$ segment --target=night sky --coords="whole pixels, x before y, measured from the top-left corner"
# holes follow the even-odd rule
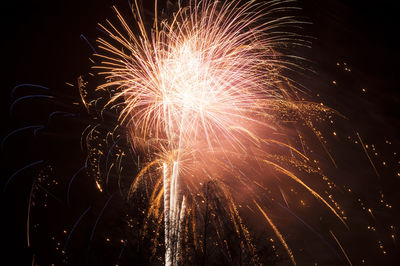
[[[46,1],[13,0],[3,5],[2,23],[3,67],[1,99],[2,126],[1,139],[13,130],[21,127],[48,123],[51,130],[32,136],[32,130],[11,137],[4,143],[2,154],[1,238],[3,245],[1,259],[5,265],[31,265],[33,253],[38,266],[64,262],[73,265],[115,265],[120,249],[114,246],[100,258],[97,253],[100,248],[88,244],[87,233],[106,202],[110,199],[109,208],[102,217],[104,225],[98,228],[97,234],[117,238],[124,233],[117,229],[122,222],[115,218],[124,211],[122,196],[99,195],[91,179],[78,178],[74,183],[70,198],[71,209],[66,207],[65,188],[69,180],[82,166],[85,156],[80,149],[80,134],[87,123],[85,115],[76,120],[63,116],[57,116],[49,122],[47,115],[55,110],[70,112],[83,112],[72,104],[79,101],[79,94],[76,88],[69,87],[66,83],[76,83],[77,77],[89,73],[91,64],[88,59],[92,53],[90,46],[83,40],[82,35],[93,44],[100,34],[97,24],[115,16],[110,6],[115,5],[120,9],[128,9],[128,1],[105,0],[63,1]],[[338,169],[328,170],[328,175],[340,177],[337,182],[347,184],[355,191],[352,197],[342,197],[342,206],[346,209],[353,228],[349,231],[338,229],[344,246],[354,265],[361,265],[362,258],[366,259],[368,265],[398,265],[400,261],[399,237],[400,215],[400,155],[400,89],[398,84],[400,53],[397,37],[398,27],[397,10],[393,1],[376,2],[335,0],[300,0],[295,4],[303,9],[298,13],[312,23],[305,26],[304,33],[313,39],[312,49],[301,50],[303,57],[309,59],[311,71],[302,76],[300,82],[310,89],[310,96],[313,100],[322,102],[346,116],[336,124],[337,138],[331,136],[329,144],[338,163]],[[55,169],[41,168],[60,178],[60,188],[55,188],[53,194],[42,199],[39,195],[36,201],[48,205],[53,212],[37,211],[34,217],[42,230],[40,236],[32,237],[33,248],[27,248],[26,233],[26,214],[32,182],[40,167],[26,171],[15,177],[3,191],[6,181],[14,172],[28,164],[43,159],[52,161]],[[299,265],[310,265],[314,262],[322,261],[319,265],[346,265],[346,261],[333,240],[329,242],[340,256],[318,247],[321,243],[316,238],[314,242],[303,241],[302,236],[308,232],[301,228],[296,237],[297,224],[287,233],[292,236],[291,244],[299,260]],[[64,245],[66,236],[61,229],[70,228],[87,207],[91,206],[87,220],[82,220],[73,236],[69,251],[73,257],[86,257],[81,260],[66,260],[55,247]],[[17,90],[14,96],[10,96],[12,89],[22,83],[38,84],[51,88],[52,99],[34,99],[18,102],[10,115],[10,107],[15,99],[39,91],[28,87]],[[357,132],[365,144],[376,148],[377,155],[371,154],[378,176],[374,171],[357,139]],[[374,218],[362,211],[358,198],[376,210]],[[127,255],[118,263],[134,265],[134,255]],[[377,205],[382,196],[393,208],[382,208]],[[378,243],[382,238],[388,254],[383,256]],[[315,254],[300,251],[303,245],[320,252]],[[375,224],[377,233],[372,233],[366,229],[369,224]],[[289,265],[289,261],[280,261],[277,265]],[[396,228],[393,232],[389,229],[391,224]],[[325,229],[340,227],[336,224]]]

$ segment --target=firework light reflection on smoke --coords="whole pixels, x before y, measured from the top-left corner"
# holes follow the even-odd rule
[[[249,233],[238,208],[245,200],[238,196],[242,191],[253,200],[242,205],[255,210],[265,218],[285,248],[294,265],[295,261],[293,253],[263,205],[269,199],[265,192],[265,173],[274,173],[268,176],[285,177],[298,185],[317,199],[347,227],[345,220],[339,206],[329,202],[301,178],[300,173],[320,176],[320,181],[331,182],[306,154],[304,140],[300,130],[310,130],[326,151],[320,131],[315,127],[314,122],[336,112],[322,105],[301,100],[301,92],[285,73],[302,68],[296,62],[297,58],[289,53],[287,47],[309,45],[300,36],[287,30],[302,24],[293,17],[286,14],[292,9],[286,6],[293,1],[274,1],[258,4],[254,1],[232,1],[224,2],[208,1],[192,1],[186,6],[181,5],[171,18],[158,20],[156,3],[154,25],[151,30],[146,27],[136,0],[133,8],[139,35],[115,8],[122,31],[110,23],[101,27],[108,35],[106,39],[98,38],[101,64],[95,67],[107,81],[96,89],[108,91],[111,96],[101,111],[114,110],[119,114],[119,126],[127,129],[133,154],[145,154],[140,172],[134,177],[127,194],[129,200],[143,185],[152,190],[146,217],[153,217],[161,223],[164,219],[165,265],[178,265],[184,252],[180,247],[185,241],[179,236],[191,232],[196,243],[196,215],[201,212],[203,199],[196,196],[204,183],[214,182],[218,188],[218,198],[224,201],[224,211],[228,214],[237,234],[243,236],[242,246],[251,254],[252,262],[257,265],[257,256]],[[86,100],[83,94],[82,98],[88,109],[93,101]],[[218,229],[222,234],[224,225],[220,219]],[[303,147],[293,146],[299,138]],[[280,194],[286,188],[276,187]],[[180,226],[186,222],[191,225]],[[200,241],[194,245],[202,246]]]

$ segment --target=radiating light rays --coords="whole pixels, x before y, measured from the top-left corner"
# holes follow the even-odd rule
[[[109,81],[99,86],[99,90],[118,86],[119,91],[108,104],[115,104],[122,96],[125,104],[120,116],[121,121],[128,120],[145,135],[163,136],[167,133],[169,140],[178,134],[181,141],[195,143],[204,138],[210,147],[217,145],[220,138],[236,140],[227,129],[240,123],[259,121],[255,116],[264,113],[262,102],[273,99],[282,99],[283,95],[277,87],[280,69],[291,64],[286,60],[280,60],[275,49],[287,42],[292,37],[290,33],[274,31],[272,29],[296,22],[292,17],[283,17],[260,25],[259,21],[264,15],[276,12],[283,8],[275,1],[262,5],[237,1],[222,3],[218,1],[196,1],[184,8],[180,8],[171,21],[162,21],[156,31],[149,36],[139,15],[140,37],[136,36],[117,10],[118,17],[129,37],[128,39],[110,23],[108,27],[102,26],[114,42],[126,49],[118,48],[109,41],[99,39],[99,46],[104,52],[98,55],[104,59],[102,66],[98,66]],[[296,39],[292,38],[291,42],[296,44]]]

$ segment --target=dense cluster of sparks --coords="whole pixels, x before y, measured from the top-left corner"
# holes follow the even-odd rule
[[[284,177],[295,182],[321,202],[346,226],[345,218],[338,204],[325,198],[299,177],[300,172],[318,176],[329,184],[329,180],[306,154],[306,145],[299,130],[309,130],[324,148],[321,135],[312,122],[334,112],[322,105],[304,101],[298,96],[301,92],[284,73],[301,68],[295,62],[296,57],[289,54],[286,49],[295,45],[308,45],[297,34],[289,32],[289,28],[298,26],[300,22],[284,13],[290,10],[284,1],[272,1],[261,4],[254,1],[199,1],[191,1],[185,6],[179,4],[173,16],[160,20],[156,2],[153,27],[147,27],[136,1],[133,8],[137,23],[136,28],[130,25],[115,8],[122,30],[110,23],[101,27],[109,36],[105,39],[98,39],[101,63],[96,67],[107,81],[96,89],[110,92],[111,97],[101,111],[115,111],[119,117],[117,127],[124,127],[127,131],[132,153],[143,157],[135,163],[140,167],[127,192],[128,199],[134,196],[144,185],[149,192],[146,218],[158,221],[157,232],[154,237],[154,249],[158,247],[159,231],[164,223],[165,265],[177,265],[187,250],[188,241],[193,241],[195,248],[206,250],[204,241],[199,239],[198,224],[205,221],[204,210],[210,208],[221,210],[228,218],[214,217],[213,221],[221,248],[226,249],[230,258],[230,249],[224,235],[224,228],[229,220],[240,239],[240,246],[250,254],[252,263],[257,264],[258,259],[247,227],[241,216],[240,207],[245,206],[251,211],[264,218],[284,247],[293,263],[295,259],[289,246],[269,215],[265,204],[268,200],[267,191],[275,189],[269,187],[273,176],[279,180]],[[212,203],[206,193],[199,193],[211,183],[215,185]],[[285,198],[284,187],[278,186],[276,190]],[[101,182],[97,182],[98,188],[102,189]],[[225,203],[218,206],[217,201]],[[85,104],[85,95],[81,95]]]
[[[139,14],[139,38],[131,30],[117,10],[118,17],[129,37],[126,37],[114,28],[102,27],[119,46],[99,38],[100,47],[112,56],[101,55],[105,60],[100,68],[105,70],[106,79],[111,80],[98,88],[104,89],[116,86],[119,91],[111,99],[110,104],[115,104],[116,100],[122,97],[125,107],[121,110],[120,119],[123,123],[127,119],[136,130],[135,136],[167,139],[170,145],[182,144],[192,146],[200,142],[206,141],[211,149],[224,139],[237,140],[233,132],[244,124],[255,123],[266,125],[256,117],[266,115],[265,110],[274,106],[276,101],[283,100],[283,95],[277,85],[280,68],[290,65],[273,49],[278,45],[282,45],[291,37],[289,33],[275,31],[279,27],[296,22],[292,18],[286,17],[254,25],[265,15],[262,11],[269,7],[269,12],[275,12],[282,8],[278,2],[272,2],[267,5],[256,5],[250,1],[241,5],[236,1],[226,4],[206,2],[193,3],[186,8],[180,8],[171,21],[161,21],[160,26],[156,27],[149,37]],[[241,146],[241,142],[236,142],[234,146]]]

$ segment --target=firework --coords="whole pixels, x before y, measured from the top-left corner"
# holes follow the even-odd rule
[[[302,130],[310,130],[325,149],[321,134],[314,125],[314,121],[335,113],[325,106],[300,100],[301,91],[286,74],[301,68],[287,48],[308,43],[289,29],[302,24],[293,17],[285,14],[292,9],[285,6],[291,1],[272,1],[261,4],[251,1],[200,1],[191,1],[185,6],[179,4],[173,16],[159,20],[156,1],[153,27],[147,28],[136,0],[133,9],[137,24],[132,27],[115,8],[120,27],[110,24],[100,26],[109,36],[98,39],[101,63],[95,67],[106,81],[96,89],[106,91],[111,95],[102,112],[111,111],[118,113],[118,128],[125,128],[128,134],[132,152],[138,156],[144,153],[140,171],[133,179],[127,194],[128,200],[144,186],[151,191],[147,216],[155,218],[160,226],[164,220],[165,265],[179,265],[185,250],[180,246],[189,241],[188,237],[182,238],[191,232],[195,247],[207,252],[205,231],[203,241],[198,240],[197,217],[204,209],[217,208],[216,202],[209,203],[209,198],[199,193],[203,187],[211,182],[215,185],[213,197],[224,205],[218,207],[228,217],[240,239],[241,249],[246,249],[250,255],[252,263],[257,264],[258,259],[248,229],[240,214],[241,203],[265,218],[286,250],[294,265],[295,259],[285,239],[263,206],[268,199],[266,184],[270,184],[268,177],[285,177],[295,182],[321,202],[346,226],[345,219],[338,205],[330,203],[314,189],[299,177],[300,172],[316,175],[329,184],[329,180],[306,154],[306,145],[302,137]],[[230,252],[223,235],[226,221],[220,217],[215,217],[213,221],[222,248]],[[298,139],[301,143],[301,149],[293,145]],[[97,102],[84,101],[86,107]],[[284,188],[279,188],[280,193],[285,198]],[[158,240],[154,237],[154,247]],[[241,194],[252,200],[244,199]]]
[[[355,7],[351,4],[342,6],[285,1],[251,0],[215,0],[155,1],[130,1],[129,10],[115,9],[118,18],[97,27],[102,34],[97,46],[91,44],[92,37],[79,36],[95,54],[90,59],[96,68],[77,79],[61,59],[51,66],[52,78],[62,73],[69,77],[65,85],[54,88],[28,83],[20,84],[11,89],[10,120],[10,131],[1,142],[6,178],[3,183],[6,234],[4,240],[13,251],[22,231],[26,230],[24,256],[12,256],[16,252],[5,252],[15,264],[26,264],[27,255],[32,254],[32,264],[195,265],[272,265],[283,260],[300,264],[355,264],[392,265],[397,259],[396,245],[399,238],[396,198],[400,163],[397,139],[390,136],[397,122],[387,112],[396,101],[386,99],[387,93],[376,80],[388,80],[387,74],[376,72],[372,77],[366,68],[381,64],[373,55],[374,42],[362,63],[352,49],[356,40],[369,42],[374,29],[365,32],[365,38],[346,38],[360,27],[338,21],[345,31],[336,31],[338,20],[320,13],[335,15],[339,20]],[[40,51],[26,44],[26,34],[17,34],[9,41],[23,45],[7,64],[21,80],[25,69],[35,76],[48,72],[49,65],[26,60],[26,52]],[[51,24],[52,32],[73,40],[74,36],[62,30],[66,22],[71,29],[83,26],[70,24],[73,14],[60,12],[69,18]],[[318,38],[316,49],[304,49],[312,38],[296,35],[309,31],[303,28],[303,15],[314,21],[311,34]],[[325,106],[325,102],[344,112],[351,122]],[[20,227],[21,209],[26,207],[26,226]],[[76,142],[80,135],[84,159]],[[53,39],[55,34],[47,34],[41,41]],[[101,15],[100,4],[92,14]],[[45,48],[40,58],[50,56]],[[37,21],[37,28],[49,26]],[[82,68],[85,62],[73,61]],[[308,70],[311,65],[318,75]],[[385,40],[375,41],[384,46]],[[304,6],[304,11],[293,6]]]

